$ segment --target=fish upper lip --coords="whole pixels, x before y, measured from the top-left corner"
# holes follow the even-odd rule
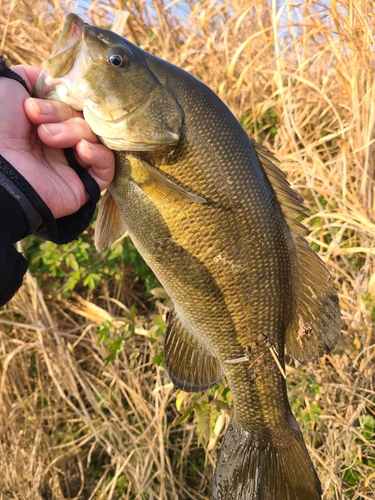
[[[71,13],[68,17],[72,15],[77,18],[70,23],[69,30],[64,40],[60,42],[59,46],[55,54],[53,50],[53,57],[65,51],[78,42],[82,37],[83,28],[85,24],[82,19],[77,16]],[[70,37],[70,43],[66,44]]]

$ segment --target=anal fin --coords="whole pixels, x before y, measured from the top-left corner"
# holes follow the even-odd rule
[[[166,365],[169,376],[176,387],[187,392],[193,392],[202,391],[218,383],[222,375],[222,370],[219,362],[196,337],[191,334],[183,324],[174,309],[172,307],[168,320],[168,324],[165,338],[164,351]]]

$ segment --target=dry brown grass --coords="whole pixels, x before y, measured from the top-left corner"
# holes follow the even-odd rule
[[[190,71],[211,86],[255,135],[261,134],[263,143],[279,158],[282,167],[310,210],[311,240],[336,279],[343,313],[343,339],[333,355],[303,367],[289,366],[288,373],[291,400],[323,485],[324,499],[375,499],[375,458],[374,429],[366,427],[366,418],[375,416],[374,393],[374,305],[368,295],[375,299],[375,175],[374,134],[375,112],[374,56],[375,13],[372,0],[303,0],[299,3],[258,0],[165,2],[161,0],[133,2],[120,1],[83,3],[78,11],[94,24],[111,26],[117,8],[131,12],[124,34],[143,47]],[[212,479],[216,450],[205,453],[208,441],[198,450],[194,424],[170,425],[180,417],[175,409],[175,392],[163,370],[150,362],[155,347],[146,331],[135,336],[116,362],[103,367],[106,349],[96,344],[95,325],[109,314],[118,322],[120,314],[110,301],[119,290],[101,287],[103,310],[94,307],[94,299],[83,303],[47,300],[49,290],[40,291],[30,275],[22,292],[0,312],[0,499],[172,499],[205,498]],[[48,55],[59,34],[66,13],[74,10],[74,3],[11,0],[0,2],[1,50],[12,63],[37,64]],[[205,460],[206,467],[194,472],[194,483],[190,480],[191,468]],[[353,486],[344,481],[348,469],[358,479]],[[273,111],[278,134],[273,134],[268,120]],[[133,359],[131,355],[133,349],[140,353]]]

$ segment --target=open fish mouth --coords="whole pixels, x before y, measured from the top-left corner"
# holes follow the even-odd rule
[[[35,87],[34,93],[37,97],[50,99],[64,102],[68,104],[76,110],[82,111],[83,107],[81,96],[73,98],[69,93],[70,89],[78,80],[82,79],[86,71],[90,65],[90,59],[83,44],[83,32],[85,24],[83,20],[74,14],[69,14],[66,19],[62,33],[51,55],[47,60],[43,62],[43,68],[40,74]]]
[[[50,59],[63,52],[64,52],[70,48],[81,39],[83,32],[83,28],[85,24],[89,26],[80,18],[76,14],[72,13],[66,17],[62,33],[49,59]]]

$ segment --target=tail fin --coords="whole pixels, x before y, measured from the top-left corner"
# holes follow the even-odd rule
[[[265,437],[264,432],[248,431],[236,426],[232,419],[225,436],[214,479],[212,496],[213,500],[321,500],[321,486],[313,465],[309,456],[301,434],[298,428],[292,428],[283,435]]]

